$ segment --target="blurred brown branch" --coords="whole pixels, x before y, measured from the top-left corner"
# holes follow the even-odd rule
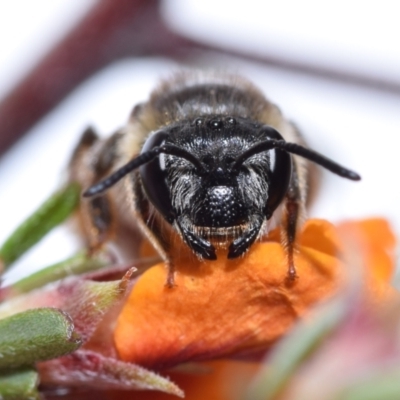
[[[177,51],[188,45],[188,41],[173,34],[165,27],[160,18],[158,0],[100,0],[88,14],[13,90],[0,104],[0,155],[67,95],[72,90],[80,83],[96,71],[113,61],[125,56],[139,56],[155,54],[168,54],[172,56]]]
[[[150,55],[160,55],[182,60],[190,56],[195,50],[200,50],[235,56],[288,70],[360,86],[381,90],[400,95],[400,82],[375,79],[369,76],[363,76],[349,72],[317,67],[311,64],[303,64],[265,55],[258,56],[240,51],[212,47],[188,39],[174,33],[163,22],[160,11],[160,0],[99,0],[86,16],[0,103],[0,156],[5,151],[74,89],[79,84],[98,70],[115,60],[128,56],[135,57]]]

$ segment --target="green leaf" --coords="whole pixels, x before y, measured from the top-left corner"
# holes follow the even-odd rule
[[[400,370],[398,366],[391,369],[383,368],[378,371],[375,371],[367,377],[360,381],[355,382],[347,387],[340,390],[336,393],[334,399],[339,400],[396,400],[400,399]]]
[[[37,390],[38,380],[38,373],[32,368],[25,368],[23,369],[13,370],[0,373],[0,399],[5,400],[39,400],[40,396]]]
[[[0,321],[0,369],[18,368],[18,367],[31,365],[38,361],[47,360],[67,354],[77,349],[81,345],[81,340],[74,330],[74,326],[70,317],[63,311],[51,308],[41,308],[26,311],[1,320]]]
[[[80,276],[70,277],[60,281],[10,299],[4,302],[0,306],[0,318],[6,318],[21,312],[31,309],[36,309],[42,307],[52,307],[64,310],[74,320],[75,331],[79,333],[82,341],[86,341],[92,334],[107,313],[124,297],[133,269],[130,269],[121,280],[108,282],[98,282],[87,280]]]
[[[106,266],[111,262],[103,255],[88,255],[87,251],[82,251],[77,254],[67,259],[43,269],[11,285],[0,290],[0,300],[2,300],[1,292],[4,292],[4,297],[7,298],[14,297],[19,294],[26,293],[34,289],[39,288],[47,284],[64,278],[71,275],[76,275],[99,269]]]
[[[60,224],[72,214],[79,202],[81,188],[75,183],[71,183],[63,189],[53,195],[43,204],[26,220],[13,232],[0,249],[0,265],[6,268],[19,258],[23,254],[43,238],[47,233]]]
[[[110,309],[123,299],[129,278],[124,278],[119,281],[104,282],[82,281],[76,283],[73,288],[71,284],[60,285],[61,290],[65,290],[69,294],[69,298],[65,297],[63,307],[74,320],[76,330],[84,342],[90,338],[98,325],[103,319]]]
[[[341,298],[330,302],[321,307],[312,315],[298,323],[282,341],[278,343],[273,352],[267,361],[267,365],[262,369],[248,392],[246,399],[251,400],[271,400],[276,398],[285,388],[285,386],[297,369],[306,358],[315,351],[323,340],[339,323],[345,314],[346,310],[345,304],[348,299]]]

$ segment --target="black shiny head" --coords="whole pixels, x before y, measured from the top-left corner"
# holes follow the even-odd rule
[[[250,156],[239,165],[232,169],[238,159],[255,144],[271,139],[284,140],[275,129],[262,127],[258,124],[243,119],[239,120],[231,117],[213,117],[209,118],[199,118],[182,128],[175,127],[168,134],[164,131],[153,134],[145,143],[142,154],[162,144],[172,144],[185,150],[196,157],[203,166],[202,172],[190,162],[175,156],[161,156],[140,168],[140,175],[148,198],[170,224],[177,216],[186,215],[196,227],[213,229],[234,227],[246,224],[250,214],[256,213],[269,218],[282,200],[287,190],[291,174],[291,156],[284,151],[276,149]]]
[[[275,129],[244,118],[221,116],[216,115],[197,118],[192,121],[184,121],[150,135],[143,147],[141,154],[104,180],[88,189],[83,195],[92,196],[102,192],[135,169],[140,168],[140,177],[145,191],[149,200],[165,219],[179,231],[186,244],[200,257],[207,259],[216,259],[216,247],[228,248],[228,258],[234,258],[243,254],[257,238],[265,221],[270,218],[285,196],[290,181],[292,169],[291,153],[305,157],[346,178],[358,180],[359,176],[317,153],[293,143],[287,143]]]
[[[196,158],[196,162],[176,155],[163,154],[140,167],[140,177],[147,197],[164,218],[178,229],[186,243],[201,257],[211,259],[215,258],[215,247],[229,247],[229,257],[237,257],[247,250],[257,237],[264,222],[270,218],[285,196],[290,180],[292,168],[291,156],[287,152],[272,147],[268,150],[244,156],[246,152],[252,149],[257,144],[272,140],[284,141],[282,137],[276,130],[242,118],[214,116],[198,118],[193,121],[171,127],[166,131],[157,132],[149,137],[142,149],[142,156],[161,146],[175,146]]]

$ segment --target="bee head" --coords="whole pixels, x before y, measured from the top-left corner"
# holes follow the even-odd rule
[[[167,131],[160,131],[149,137],[141,153],[145,154],[153,148],[165,145],[176,146],[191,155],[196,161],[174,154],[163,154],[147,164],[140,167],[140,174],[144,188],[149,199],[166,220],[171,223],[178,218],[184,219],[197,230],[203,229],[211,231],[215,228],[226,228],[244,226],[254,214],[269,218],[282,200],[286,192],[291,174],[291,158],[289,154],[279,149],[272,149],[243,158],[243,154],[256,144],[269,139],[283,140],[280,134],[274,130],[268,132],[260,125],[247,120],[230,117],[212,116],[197,119],[191,123],[183,123],[172,127]]]
[[[257,238],[265,221],[269,219],[282,201],[288,189],[292,170],[291,153],[308,159],[343,177],[354,180],[360,180],[359,175],[313,151],[294,143],[287,143],[279,133],[273,128],[248,119],[216,115],[197,118],[192,122],[184,121],[167,127],[151,134],[144,145],[141,154],[133,159],[110,176],[87,190],[83,195],[89,197],[102,193],[132,171],[138,168],[141,181],[148,199],[158,211],[180,234],[185,243],[201,258],[216,259],[215,247],[228,247],[228,258],[234,258],[243,254]]]

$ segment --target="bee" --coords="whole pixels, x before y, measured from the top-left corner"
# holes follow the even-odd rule
[[[167,286],[173,287],[177,253],[174,249],[177,243],[202,260],[216,260],[218,249],[224,249],[229,259],[243,256],[255,242],[264,238],[274,223],[281,225],[282,242],[287,250],[288,268],[288,281],[295,281],[294,253],[296,232],[303,217],[312,186],[312,163],[317,164],[344,178],[359,180],[359,175],[307,147],[295,125],[286,119],[277,106],[270,102],[252,83],[241,77],[227,74],[196,72],[181,72],[160,84],[151,94],[149,100],[134,107],[126,126],[105,140],[101,140],[91,128],[85,132],[73,155],[70,167],[70,179],[78,181],[85,189],[79,212],[80,227],[91,249],[97,249],[113,238],[122,246],[133,249],[136,245],[129,237],[138,226],[164,260],[168,268]],[[121,179],[125,185],[116,185]]]

